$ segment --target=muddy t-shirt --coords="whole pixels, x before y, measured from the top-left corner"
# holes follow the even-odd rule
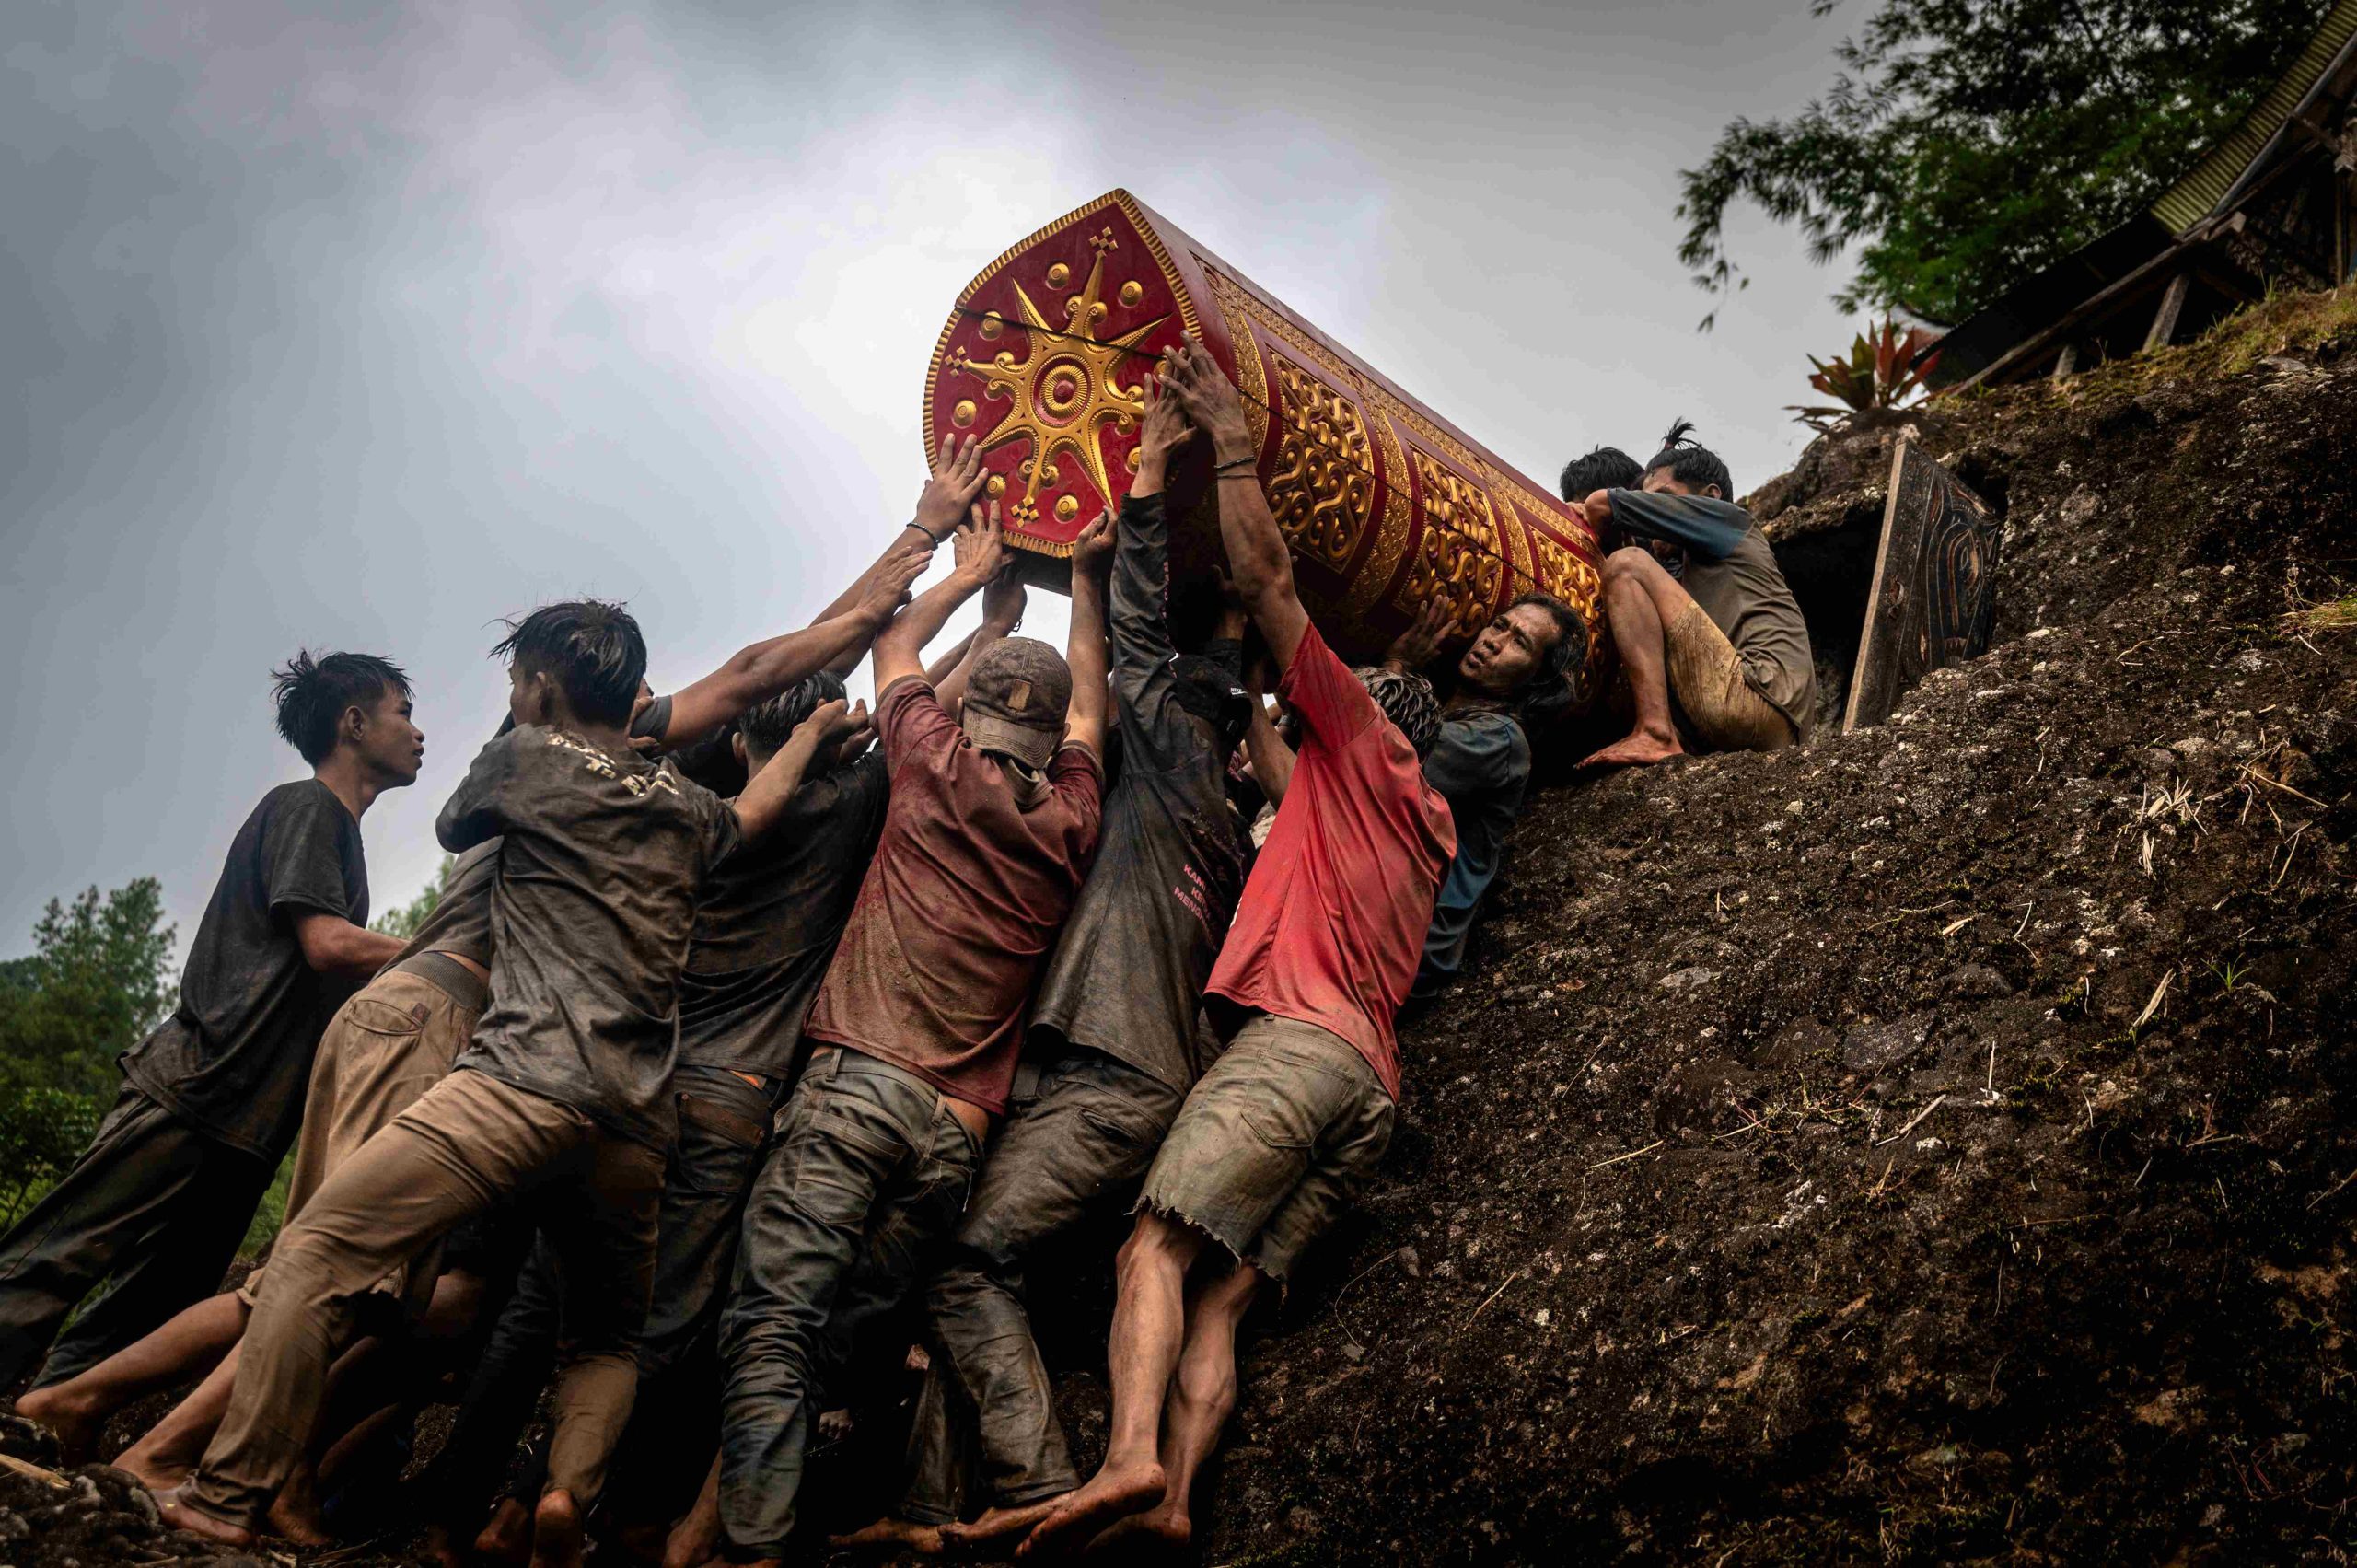
[[[1303,738],[1291,778],[1207,989],[1215,1022],[1229,1035],[1254,1011],[1309,1023],[1341,1038],[1359,1051],[1396,1101],[1401,1087],[1394,1021],[1417,971],[1439,884],[1457,844],[1447,802],[1427,784],[1414,749],[1313,626],[1306,633],[1282,680],[1280,693],[1302,724]]]
[[[1123,749],[1122,767],[1106,800],[1097,858],[1044,971],[1031,1017],[1035,1044],[1062,1040],[1108,1053],[1183,1094],[1205,1067],[1195,1021],[1203,987],[1224,940],[1242,885],[1243,856],[1225,788],[1225,758],[1211,726],[1180,706],[1167,615],[1167,526],[1161,495],[1124,500],[1109,599],[1112,675]],[[1239,645],[1225,649],[1231,679]]]
[[[1102,775],[1096,755],[1081,746],[1062,747],[1048,764],[1050,794],[1028,811],[1021,809],[998,761],[975,748],[920,677],[904,677],[880,693],[876,720],[891,784],[883,833],[804,1031],[813,1042],[845,1046],[908,1070],[951,1096],[1003,1114],[1015,1069],[1024,1006],[1047,948],[1063,923],[1097,842]]]
[[[1815,664],[1805,622],[1769,543],[1747,512],[1734,504],[1710,497],[1617,490],[1609,492],[1614,523],[1631,533],[1678,544],[1687,554],[1678,582],[1735,646],[1750,687],[1791,722],[1799,739],[1807,740],[1817,717]]]
[[[700,897],[679,1000],[679,1065],[730,1070],[780,1081],[791,1076],[807,1013],[835,951],[881,833],[890,787],[881,751],[874,751],[800,784],[776,827],[759,843],[742,848],[714,870]]]
[[[306,963],[295,930],[295,918],[316,911],[365,926],[368,917],[368,891],[359,824],[327,785],[310,779],[280,786],[267,794],[237,833],[188,957],[175,1012],[122,1059],[126,1074],[141,1090],[222,1142],[275,1163],[296,1139],[317,1042],[326,1024],[358,983],[320,975]]]
[[[443,847],[458,853],[504,834],[491,900],[491,1002],[457,1065],[577,1108],[616,1134],[660,1148],[669,1144],[675,1125],[668,1090],[676,1050],[676,1004],[699,889],[707,876],[738,843],[736,812],[713,794],[680,778],[672,764],[607,752],[567,731],[527,725],[484,747],[437,820]]]
[[[490,910],[492,890],[497,879],[501,841],[493,837],[459,856],[439,900],[389,969],[422,953],[434,952],[455,955],[488,969],[491,958]]]
[[[1457,833],[1457,850],[1437,895],[1415,989],[1420,995],[1436,989],[1459,970],[1478,908],[1503,863],[1506,845],[1520,811],[1532,765],[1529,745],[1520,724],[1505,712],[1474,710],[1446,718],[1424,763],[1424,777],[1448,802]]]

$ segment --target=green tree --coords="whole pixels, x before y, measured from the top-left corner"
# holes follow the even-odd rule
[[[156,1026],[172,1005],[174,928],[163,922],[159,883],[142,877],[102,896],[94,886],[67,904],[52,900],[34,927],[34,954],[0,963],[0,1224],[10,1223],[69,1166],[86,1145],[118,1083],[114,1059]]]
[[[1819,262],[1857,246],[1856,272],[1835,299],[1844,308],[1898,309],[1935,323],[1953,323],[2013,285],[2131,217],[2230,129],[2315,32],[2328,0],[1883,0],[1836,52],[1841,68],[1828,91],[1790,120],[1731,122],[1701,167],[1682,172],[1680,260],[1720,298],[1746,282],[1726,247],[1725,215],[1737,201],[1752,201],[1777,221],[1799,225]],[[1811,0],[1812,15],[1829,15],[1839,0]]]
[[[387,912],[372,923],[372,929],[407,940],[414,935],[438,905],[447,889],[457,857],[445,854],[435,877],[411,902]]]
[[[0,1074],[9,1082],[99,1097],[112,1093],[115,1058],[159,1022],[175,1000],[173,952],[177,930],[163,921],[160,884],[145,877],[103,895],[93,886],[66,905],[52,899],[34,927],[35,953],[8,963],[0,982]]]

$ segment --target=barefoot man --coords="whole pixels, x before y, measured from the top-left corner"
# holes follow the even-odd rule
[[[1728,499],[1733,482],[1724,460],[1689,438],[1689,424],[1679,421],[1643,474],[1642,490],[1599,489],[1586,495],[1583,510],[1600,540],[1615,530],[1645,542],[1616,549],[1607,559],[1603,577],[1607,618],[1634,699],[1635,725],[1629,736],[1586,759],[1583,765],[1649,765],[1684,753],[1681,727],[1703,750],[1776,750],[1807,738],[1818,701],[1807,627],[1767,540],[1749,515]]]
[[[1190,1537],[1189,1490],[1235,1404],[1235,1330],[1264,1278],[1283,1282],[1302,1249],[1326,1228],[1376,1166],[1390,1138],[1399,1072],[1392,1021],[1415,976],[1439,884],[1457,845],[1446,802],[1425,782],[1420,761],[1439,732],[1439,708],[1424,680],[1375,668],[1356,675],[1329,650],[1296,596],[1286,546],[1254,472],[1259,451],[1237,395],[1204,350],[1190,341],[1174,354],[1167,388],[1213,444],[1221,530],[1234,582],[1283,673],[1281,691],[1305,732],[1290,781],[1208,985],[1207,1005],[1230,1045],[1192,1090],[1145,1180],[1133,1232],[1122,1249],[1109,1356],[1114,1405],[1108,1457],[1081,1489],[1050,1504],[1020,1551],[1026,1556],[1078,1550],[1130,1515],[1128,1528],[1181,1544]]]

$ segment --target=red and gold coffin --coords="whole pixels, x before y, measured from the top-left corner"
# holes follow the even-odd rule
[[[1347,657],[1373,658],[1434,598],[1449,603],[1451,639],[1467,639],[1517,594],[1540,589],[1574,606],[1596,626],[1599,581],[1596,542],[1583,519],[1123,191],[1114,191],[1031,235],[985,268],[959,296],[926,371],[927,454],[946,436],[983,437],[990,481],[1015,544],[1044,557],[1068,557],[1079,528],[1126,492],[1134,460],[1145,375],[1182,333],[1197,336],[1239,388],[1260,448],[1259,472],[1295,558],[1297,584],[1327,639]],[[1206,566],[1217,546],[1203,451],[1190,448],[1187,471],[1173,476],[1178,570]]]

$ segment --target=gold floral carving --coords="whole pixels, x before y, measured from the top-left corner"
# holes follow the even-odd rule
[[[1265,337],[1277,366],[1282,394],[1287,371],[1306,381],[1314,380],[1339,405],[1347,409],[1360,437],[1348,448],[1366,487],[1356,505],[1361,531],[1376,477],[1387,478],[1382,517],[1365,561],[1353,576],[1340,612],[1349,620],[1360,620],[1376,604],[1406,552],[1410,506],[1401,444],[1388,423],[1377,417],[1372,433],[1380,449],[1380,467],[1373,462],[1364,411],[1378,389],[1248,292],[1237,286],[1199,253],[1194,257],[1208,281],[1235,352],[1238,383],[1256,446],[1266,446],[1271,401],[1260,345]],[[1279,505],[1278,476],[1287,470],[1285,425],[1281,425],[1279,451],[1268,480],[1272,512]],[[1304,553],[1329,565],[1346,564],[1356,533],[1337,557],[1305,549]],[[1284,420],[1291,422],[1293,404],[1287,403]]]
[[[1280,353],[1274,358],[1282,433],[1270,476],[1268,494],[1273,516],[1298,552],[1339,572],[1347,565],[1371,512],[1374,478],[1367,430],[1355,406],[1310,371]]]
[[[1451,607],[1446,634],[1470,636],[1486,624],[1497,603],[1504,563],[1492,498],[1480,486],[1444,468],[1425,452],[1415,451],[1412,456],[1422,490],[1425,525],[1416,562],[1399,597],[1401,608],[1412,610],[1437,599]]]
[[[1595,621],[1601,578],[1594,566],[1548,535],[1535,528],[1527,530],[1527,541],[1535,555],[1537,564],[1533,576],[1538,587],[1576,609],[1591,624]]]

